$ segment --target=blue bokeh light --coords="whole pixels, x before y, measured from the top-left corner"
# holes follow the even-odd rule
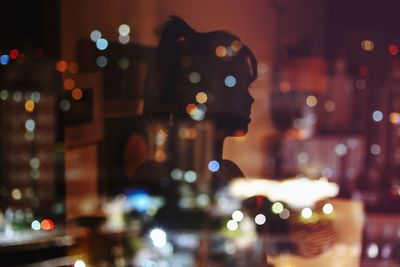
[[[0,58],[0,64],[5,65],[7,65],[9,63],[10,57],[7,55],[2,55]]]
[[[234,76],[230,75],[226,77],[224,81],[226,86],[229,87],[234,87],[236,84],[236,78]]]
[[[96,47],[100,50],[105,50],[108,46],[108,41],[106,39],[102,38],[101,38],[97,40],[96,43]]]
[[[211,160],[208,165],[208,169],[212,172],[216,172],[220,169],[220,165],[218,161],[214,160]]]

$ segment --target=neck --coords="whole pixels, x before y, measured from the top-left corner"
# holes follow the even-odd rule
[[[223,156],[223,149],[224,141],[226,137],[226,136],[217,132],[214,138],[214,156],[216,160],[222,160]]]

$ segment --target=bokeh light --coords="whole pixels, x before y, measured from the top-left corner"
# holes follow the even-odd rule
[[[83,95],[83,91],[79,88],[76,88],[72,90],[71,94],[72,98],[76,100],[80,100],[81,99]]]
[[[57,62],[56,65],[56,70],[59,72],[65,72],[67,70],[68,66],[67,62],[63,60],[61,60]]]
[[[118,41],[122,44],[128,44],[130,40],[130,36],[128,35],[121,35],[118,37]]]
[[[285,220],[289,218],[290,216],[290,211],[287,209],[283,209],[281,213],[279,215],[280,218]]]
[[[364,51],[369,52],[373,51],[373,50],[375,46],[374,42],[370,40],[363,40],[361,43],[361,47]]]
[[[121,58],[118,63],[118,65],[121,69],[125,70],[129,68],[130,64],[130,63],[129,59],[128,59],[124,57],[125,58]]]
[[[16,200],[20,200],[22,198],[22,194],[20,190],[21,189],[15,188],[14,188],[11,193],[12,198]]]
[[[101,38],[96,41],[96,45],[97,49],[102,50],[103,50],[107,49],[108,45],[108,41],[106,40],[107,39]]]
[[[388,50],[390,54],[394,56],[398,54],[398,47],[396,45],[392,44],[388,46]]]
[[[79,70],[79,66],[78,64],[73,62],[74,63],[70,63],[68,67],[68,71],[73,74],[76,74]]]
[[[235,76],[229,75],[225,78],[224,82],[227,87],[231,87],[231,88],[235,86],[236,84],[236,78],[234,77]]]
[[[236,52],[240,51],[242,48],[242,43],[238,40],[234,40],[231,45],[232,50]]]
[[[108,62],[107,58],[104,56],[98,56],[96,59],[96,64],[97,66],[102,68],[106,66]]]
[[[306,219],[307,219],[311,218],[313,213],[311,209],[309,208],[304,208],[303,210],[302,208],[301,215],[302,217]]]
[[[283,204],[279,202],[275,202],[272,206],[272,212],[276,214],[280,214],[282,212],[284,208]]]
[[[327,215],[332,214],[332,213],[334,209],[333,210],[333,205],[330,203],[326,203],[325,205],[324,203],[323,210],[322,208],[323,213]]]
[[[171,175],[172,178],[176,180],[181,180],[183,177],[183,171],[177,168],[176,168],[172,170],[170,175]]]
[[[27,100],[24,105],[26,111],[30,113],[34,111],[35,105],[34,101],[32,100]]]
[[[232,219],[237,222],[239,222],[243,220],[244,216],[243,212],[242,212],[238,210],[237,210],[233,212],[232,215]]]
[[[217,172],[220,168],[220,164],[219,162],[215,160],[211,160],[208,164],[208,169],[212,172]]]
[[[45,219],[41,221],[41,229],[45,231],[49,231],[54,230],[55,226],[54,222],[50,219]]]
[[[221,46],[218,46],[215,50],[216,55],[219,57],[225,57],[227,54],[227,50],[224,46],[220,45]]]
[[[74,267],[86,267],[86,265],[84,261],[82,260],[76,260],[74,264]]]
[[[3,65],[7,65],[9,63],[10,59],[11,58],[7,55],[3,55],[1,56],[0,57],[0,64]]]
[[[371,243],[367,248],[367,256],[370,258],[376,258],[378,256],[379,252],[379,248],[377,244],[373,243]]]
[[[123,36],[125,36],[129,35],[130,31],[130,29],[129,25],[125,24],[121,24],[118,29],[119,34]]]
[[[279,87],[280,91],[286,93],[290,91],[290,83],[286,81],[282,81],[279,85]]]
[[[184,173],[184,180],[189,183],[191,183],[195,182],[197,178],[197,174],[193,170],[189,170]]]
[[[325,102],[324,107],[327,112],[332,112],[334,111],[336,106],[334,102],[331,100],[329,100]]]
[[[342,143],[339,143],[341,144],[337,144],[335,147],[335,150],[336,154],[340,156],[345,156],[343,155],[347,154],[347,152],[348,150],[346,145]]]
[[[233,220],[229,220],[227,223],[227,229],[231,231],[236,231],[238,229],[238,225],[237,221]]]
[[[27,121],[26,119],[25,126],[26,130],[30,132],[34,131],[35,127],[35,125],[36,125],[34,120],[32,119],[28,119]]]
[[[207,102],[208,98],[206,93],[202,92],[198,92],[196,95],[196,101],[201,104],[203,104]]]
[[[33,222],[32,220],[31,227],[34,231],[39,231],[41,229],[41,225],[39,221],[38,220],[34,220]]]
[[[93,30],[90,34],[90,38],[93,42],[97,42],[102,36],[101,32],[98,30]]]
[[[9,54],[11,59],[15,60],[15,58],[16,60],[19,54],[19,51],[16,49],[12,49]]]
[[[383,117],[383,113],[379,110],[377,110],[373,112],[372,117],[375,122],[379,122],[382,121]]]
[[[311,95],[306,98],[306,102],[307,106],[311,107],[315,107],[316,106],[318,102],[316,97],[313,95]]]
[[[392,112],[391,114],[390,112],[389,119],[392,124],[400,124],[400,113],[395,112]]]
[[[60,101],[60,102],[59,106],[62,111],[68,111],[70,108],[70,103],[69,101],[64,99],[65,100]]]
[[[189,78],[190,82],[195,83],[199,83],[201,79],[201,75],[197,72],[192,72],[189,76]]]
[[[381,152],[381,147],[377,144],[372,144],[370,148],[371,155],[372,154],[376,156],[378,156]]]
[[[6,101],[8,99],[9,95],[8,91],[6,90],[1,90],[0,93],[0,99],[4,101]]]
[[[65,80],[64,83],[64,87],[65,89],[70,90],[74,88],[75,86],[75,81],[73,79],[69,78]]]
[[[158,248],[160,248],[164,247],[167,243],[167,236],[166,232],[161,229],[157,228],[150,231],[150,239],[151,239],[154,246]]]
[[[195,110],[196,112],[197,106],[195,104],[191,103],[189,103],[186,107],[186,112],[191,115],[194,114]]]
[[[257,225],[261,225],[265,224],[266,220],[266,219],[265,215],[261,214],[257,214],[254,219],[254,220]]]

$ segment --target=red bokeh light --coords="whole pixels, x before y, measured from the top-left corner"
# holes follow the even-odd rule
[[[50,219],[45,219],[41,221],[41,229],[46,231],[50,231],[54,229],[55,227],[55,226],[54,222]]]
[[[11,59],[15,60],[15,58],[16,60],[19,54],[19,51],[16,49],[12,49],[9,54]]]
[[[398,47],[396,45],[392,44],[393,45],[389,45],[388,49],[390,54],[394,56],[398,54]]]

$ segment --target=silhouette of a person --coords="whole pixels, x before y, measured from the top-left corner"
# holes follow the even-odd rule
[[[227,136],[241,136],[247,133],[250,120],[251,107],[254,101],[248,90],[250,85],[257,78],[257,62],[255,56],[248,47],[244,45],[238,37],[225,31],[215,31],[203,33],[197,32],[181,19],[177,17],[171,17],[162,31],[158,50],[157,65],[159,97],[157,102],[151,107],[153,116],[166,119],[173,118],[173,122],[182,121],[198,121],[207,120],[212,122],[214,126],[214,159],[220,161],[220,168],[214,180],[229,180],[234,177],[243,176],[242,172],[233,162],[222,159],[223,142]]]
[[[219,162],[219,170],[213,174],[213,189],[217,190],[234,177],[243,177],[244,175],[237,165],[231,161],[222,159],[223,142],[227,136],[241,136],[247,133],[250,120],[251,107],[254,101],[248,90],[250,85],[257,78],[257,62],[255,57],[248,47],[244,45],[238,37],[225,31],[215,31],[203,33],[197,32],[184,21],[177,17],[171,17],[163,29],[160,40],[157,59],[158,91],[157,102],[146,106],[145,100],[145,109],[151,109],[152,116],[159,119],[172,120],[173,124],[182,121],[189,121],[195,123],[205,120],[213,123],[214,129],[213,141],[214,145],[214,159]],[[171,179],[167,179],[173,166],[174,162],[166,162],[146,161],[136,172],[132,180],[133,186],[145,188],[152,193],[162,195],[166,198],[171,211],[177,200],[177,187]],[[184,158],[187,155],[176,155]],[[170,148],[171,153],[177,152]]]

